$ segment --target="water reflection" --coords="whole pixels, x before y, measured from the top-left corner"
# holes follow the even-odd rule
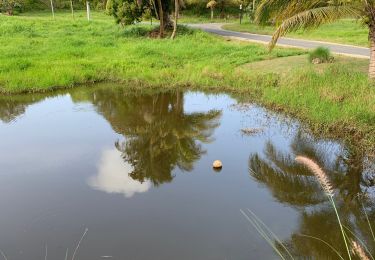
[[[213,130],[219,126],[220,111],[212,110],[205,112],[185,113],[184,108],[184,94],[180,92],[173,92],[142,94],[131,94],[126,90],[110,91],[103,89],[97,89],[85,96],[73,94],[73,100],[89,100],[111,125],[116,132],[124,136],[125,140],[116,142],[115,146],[121,153],[125,163],[133,167],[129,173],[133,179],[142,182],[151,181],[155,186],[173,180],[172,170],[176,167],[184,171],[192,171],[194,163],[206,152],[202,149],[201,143],[210,143]]]
[[[370,252],[374,252],[374,242],[366,220],[363,205],[372,220],[375,213],[375,207],[369,190],[374,185],[370,175],[363,175],[364,156],[352,150],[345,149],[335,155],[323,151],[329,151],[329,143],[321,143],[298,131],[290,145],[290,153],[279,152],[274,144],[270,140],[266,145],[263,154],[252,154],[249,159],[249,172],[254,179],[267,187],[279,202],[288,204],[296,208],[300,215],[300,220],[297,229],[285,243],[297,257],[313,259],[336,259],[338,255],[320,241],[305,237],[300,234],[313,236],[322,239],[335,247],[344,256],[346,251],[337,222],[334,211],[316,180],[307,169],[296,163],[294,159],[296,155],[305,155],[319,163],[329,176],[337,192],[335,199],[344,225],[355,234],[348,232],[350,237],[354,239],[354,234],[368,243]]]
[[[117,193],[124,194],[124,196],[130,198],[136,193],[142,193],[148,191],[152,184],[148,181],[142,183],[133,179],[128,175],[133,171],[133,167],[129,164],[123,162],[121,155],[115,148],[111,150],[105,150],[102,155],[98,168],[98,174],[88,180],[88,184],[92,187],[99,190],[109,193]]]
[[[333,245],[344,255],[345,249],[334,213],[312,174],[294,162],[295,155],[305,155],[317,161],[328,173],[336,188],[337,206],[345,225],[371,245],[371,234],[360,202],[363,202],[371,220],[375,219],[373,187],[374,181],[369,161],[354,149],[345,148],[337,143],[313,138],[292,119],[287,122],[261,108],[253,107],[239,111],[231,108],[236,101],[225,95],[207,96],[202,93],[160,92],[138,93],[123,89],[98,86],[91,88],[79,88],[63,92],[64,96],[31,106],[48,95],[0,97],[0,121],[7,122],[18,121],[11,124],[0,123],[0,185],[0,204],[8,207],[0,216],[1,243],[14,260],[21,248],[32,259],[40,259],[47,240],[50,259],[61,259],[67,247],[72,248],[78,236],[81,222],[90,227],[90,236],[84,243],[79,259],[97,259],[104,255],[112,255],[118,259],[273,259],[271,248],[253,232],[248,232],[238,210],[247,207],[263,215],[262,219],[276,231],[298,259],[337,259],[336,255],[321,242],[305,238],[301,234],[315,236]],[[246,126],[264,125],[267,121],[264,134],[254,136],[242,136],[239,130]],[[213,175],[209,166],[216,157],[226,161],[222,174]],[[172,182],[179,169],[196,173],[154,190],[153,185]],[[24,226],[34,216],[43,216],[43,222],[28,224],[33,230],[26,232]],[[52,217],[45,212],[55,211],[59,207],[58,214]],[[45,110],[54,116],[43,116]],[[107,193],[121,195],[109,197]],[[211,152],[204,157],[205,149]],[[68,246],[65,241],[74,241]],[[213,131],[217,141],[213,142]],[[57,244],[60,249],[52,249]],[[26,116],[19,118],[26,111]]]
[[[32,104],[39,102],[47,97],[52,94],[39,94],[37,95],[22,95],[14,96],[0,95],[0,120],[4,122],[4,123],[8,123],[14,121],[18,117],[24,114],[26,110],[27,107]]]

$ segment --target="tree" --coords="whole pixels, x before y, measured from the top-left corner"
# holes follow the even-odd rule
[[[143,0],[110,0],[110,4],[107,5],[107,12],[114,16],[117,23],[124,25],[130,25],[141,21],[143,14],[148,10],[154,10],[150,13],[156,16],[156,18],[160,20],[160,27],[159,36],[163,38],[164,32],[167,28],[172,28],[172,22],[170,18],[171,8],[173,4],[173,0],[150,0],[150,2]]]
[[[173,31],[171,37],[171,39],[174,39],[177,31],[177,24],[179,13],[179,1],[181,0],[175,0],[175,11],[174,18]]]
[[[6,13],[6,14],[11,16],[14,14],[15,10],[21,11],[22,5],[22,0],[0,0],[0,13],[2,12]]]
[[[216,1],[212,0],[208,2],[206,7],[209,8],[210,8],[211,12],[211,20],[213,20],[214,16],[214,9],[217,3]]]
[[[306,29],[315,28],[326,23],[330,23],[339,19],[349,17],[361,19],[368,28],[369,32],[370,52],[369,78],[375,81],[375,0],[308,0],[304,1],[296,0],[262,0],[256,11],[256,22],[260,24],[266,24],[272,22],[278,25],[278,26],[272,37],[270,44],[270,50],[274,47],[279,38],[289,32],[301,29]]]

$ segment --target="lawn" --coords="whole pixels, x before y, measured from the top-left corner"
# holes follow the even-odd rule
[[[152,39],[145,36],[152,28],[146,25],[131,26],[123,28],[115,24],[112,18],[100,13],[93,13],[91,22],[86,21],[84,12],[79,12],[74,20],[69,13],[57,13],[55,21],[48,13],[34,13],[16,17],[0,16],[0,91],[4,94],[43,91],[101,81],[114,81],[143,88],[152,87],[174,88],[179,87],[186,87],[204,90],[230,91],[252,99],[266,106],[290,113],[307,122],[319,133],[355,140],[359,144],[373,149],[375,142],[375,88],[369,84],[366,73],[368,61],[339,57],[332,64],[314,65],[309,64],[305,56],[295,56],[306,53],[302,50],[279,48],[269,53],[266,47],[262,45],[225,40],[204,32],[181,28],[177,39]]]
[[[286,49],[278,49],[270,54],[265,47],[258,45],[248,45],[227,42],[215,36],[199,31],[184,30],[184,34],[180,35],[173,41],[169,39],[151,39],[143,36],[151,26],[142,25],[123,28],[115,24],[112,18],[99,13],[94,13],[91,23],[87,21],[83,12],[76,14],[76,19],[72,19],[69,13],[58,14],[54,21],[48,13],[33,13],[28,16],[12,17],[0,16],[0,91],[14,93],[18,92],[41,91],[60,86],[66,87],[81,83],[108,80],[123,80],[141,82],[157,85],[215,85],[219,83],[223,86],[231,85],[233,77],[227,77],[219,82],[216,78],[211,78],[212,72],[218,75],[230,75],[236,66],[254,61],[282,56],[294,55],[303,52],[298,50]]]
[[[337,43],[355,45],[364,47],[368,47],[368,30],[358,21],[349,19],[345,19],[331,24],[327,24],[322,26],[317,29],[311,30],[301,30],[294,32],[288,34],[287,37],[315,40],[333,42]],[[261,27],[248,21],[246,21],[241,24],[237,21],[236,23],[228,24],[224,25],[223,28],[229,30],[244,32],[263,34],[271,34],[275,31],[275,27],[271,26],[267,26]]]

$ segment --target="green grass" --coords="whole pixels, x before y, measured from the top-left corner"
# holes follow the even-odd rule
[[[207,89],[221,91],[225,90],[247,96],[267,106],[290,113],[310,123],[315,132],[358,141],[360,145],[373,148],[375,141],[375,88],[369,85],[366,74],[367,60],[359,60],[339,57],[334,64],[310,65],[306,56],[292,56],[307,52],[301,50],[277,48],[271,53],[262,45],[230,41],[199,31],[184,30],[175,40],[165,39],[152,39],[140,36],[152,28],[144,25],[122,28],[114,23],[112,18],[100,13],[93,13],[91,22],[86,22],[84,12],[76,13],[76,20],[72,19],[69,13],[57,13],[56,19],[52,20],[49,13],[34,13],[16,17],[0,16],[0,93],[14,93],[46,91],[59,87],[69,87],[79,84],[102,81],[126,82],[129,86],[174,88],[183,86],[202,90]]]
[[[337,43],[355,45],[364,47],[368,47],[368,29],[364,26],[358,21],[349,19],[345,19],[331,24],[327,24],[313,30],[301,30],[287,34],[287,37],[315,40],[333,42]],[[239,22],[231,24],[224,25],[224,29],[232,30],[236,31],[254,33],[271,35],[275,31],[275,27],[271,26],[267,26],[261,27],[252,23],[246,21],[240,25]]]
[[[151,39],[143,37],[136,37],[132,32],[136,31],[135,26],[125,29],[115,24],[112,18],[94,13],[92,22],[86,21],[83,13],[77,14],[77,18],[73,20],[68,13],[56,15],[56,20],[52,20],[49,14],[44,13],[40,15],[33,13],[32,16],[10,17],[0,16],[0,81],[1,91],[10,93],[45,90],[55,86],[70,86],[79,83],[108,80],[129,80],[158,85],[168,84],[173,85],[189,84],[196,85],[216,85],[218,81],[217,77],[212,78],[212,74],[221,75],[220,85],[230,85],[234,77],[227,77],[236,66],[250,62],[275,57],[292,55],[302,52],[297,50],[279,49],[270,54],[265,47],[258,45],[247,45],[236,43],[228,43],[219,38],[200,31],[196,31],[179,36],[176,40],[164,39]]]

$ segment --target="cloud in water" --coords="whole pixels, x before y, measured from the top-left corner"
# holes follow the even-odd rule
[[[105,150],[102,155],[98,168],[98,175],[91,177],[88,181],[88,183],[92,188],[109,193],[122,193],[126,197],[130,198],[136,193],[142,193],[148,191],[152,184],[148,180],[142,183],[131,178],[129,174],[134,169],[131,165],[123,161],[119,152],[115,149],[112,150]]]

